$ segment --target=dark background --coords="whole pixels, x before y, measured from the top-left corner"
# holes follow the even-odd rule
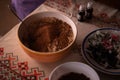
[[[120,0],[94,0],[99,2],[105,4],[114,8],[116,8],[120,10]]]
[[[10,2],[10,0],[0,0],[0,36],[2,36],[6,33],[19,22],[18,18],[11,12],[8,6],[9,6]]]

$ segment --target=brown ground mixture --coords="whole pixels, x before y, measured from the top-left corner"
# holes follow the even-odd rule
[[[57,80],[90,80],[90,78],[89,78],[85,75],[82,73],[70,72],[68,73],[63,75]]]
[[[29,27],[33,27],[29,29],[28,30],[28,36],[29,36],[25,44],[27,46],[32,49],[36,51],[45,52],[50,52],[48,51],[52,52],[57,51],[64,48],[70,44],[73,40],[73,35],[72,28],[67,23],[62,21],[62,20],[57,19],[53,17],[43,17],[45,18],[41,18],[41,19],[36,21],[29,25]]]

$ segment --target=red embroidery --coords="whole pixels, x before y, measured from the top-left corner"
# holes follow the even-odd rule
[[[49,78],[45,78],[45,80],[49,80]]]
[[[28,62],[19,62],[18,64],[18,68],[20,71],[24,70],[28,70]]]
[[[13,80],[43,80],[41,79],[45,80],[44,79],[45,76],[44,71],[41,70],[37,67],[33,68],[29,68],[28,64],[29,64],[27,61],[23,62],[19,62],[18,57],[19,56],[14,56],[14,54],[12,53],[7,53],[3,55],[1,55],[0,60],[0,79],[3,80],[10,80],[8,79]],[[3,48],[0,48],[0,52],[4,52]]]
[[[4,54],[4,48],[0,48],[0,56]]]
[[[105,13],[101,13],[100,16],[103,18],[107,18],[109,16]]]

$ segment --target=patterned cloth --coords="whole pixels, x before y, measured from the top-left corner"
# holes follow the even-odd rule
[[[85,22],[95,25],[99,27],[115,27],[120,28],[120,12],[119,10],[108,6],[100,3],[98,2],[93,1],[95,0],[72,0],[67,2],[66,0],[46,0],[45,4],[49,6],[57,9],[69,15],[70,16],[72,16],[77,17],[78,11],[80,5],[84,5],[86,7],[88,2],[93,2],[93,14],[94,16],[92,20],[86,20]],[[66,4],[67,3],[69,4]]]
[[[4,36],[0,39],[0,79],[3,80],[35,80],[47,80],[51,71],[57,66],[63,63],[68,62],[75,62],[73,61],[80,62],[85,62],[80,53],[80,45],[86,34],[97,28],[93,25],[85,24],[81,24],[79,22],[77,27],[78,29],[78,35],[80,36],[77,36],[76,44],[74,45],[73,50],[72,48],[69,52],[69,55],[62,59],[62,60],[52,63],[43,63],[36,61],[25,53],[23,49],[20,47],[17,36],[17,31],[19,27],[20,24],[17,25]],[[45,11],[54,11],[61,12],[57,10],[49,7],[45,5],[41,5],[35,12],[35,13]],[[78,27],[80,26],[85,26],[83,27]],[[73,20],[77,20],[75,19],[73,18]],[[66,16],[68,15],[66,14],[65,14]],[[89,29],[86,28],[90,27],[89,28]],[[85,29],[87,30],[84,30]]]
[[[17,34],[17,30],[18,30],[20,24],[19,24],[14,27],[4,36],[0,38],[0,79],[3,80],[48,80],[49,75],[54,68],[59,65],[66,62],[72,62],[76,61],[77,62],[81,62],[86,63],[83,58],[81,54],[81,48],[80,50],[81,44],[86,35],[90,32],[94,30],[99,28],[100,27],[105,27],[108,25],[116,25],[116,23],[108,24],[112,22],[105,22],[104,20],[100,20],[100,17],[94,18],[90,21],[83,22],[78,22],[78,21],[75,15],[71,17],[71,12],[69,15],[69,11],[66,10],[71,10],[71,7],[70,9],[66,9],[70,7],[63,6],[63,7],[60,6],[58,7],[59,4],[57,4],[59,0],[55,0],[57,2],[55,4],[53,0],[47,0],[44,5],[42,5],[35,10],[32,14],[39,12],[46,11],[56,11],[64,14],[67,16],[68,16],[75,22],[78,32],[76,40],[76,43],[73,48],[69,51],[70,54],[61,60],[57,62],[53,63],[43,63],[36,61],[25,53],[23,49],[20,46],[18,42]],[[99,74],[101,80],[119,80],[119,76],[110,76],[100,73]],[[120,15],[118,12],[117,15]],[[63,9],[64,7],[64,11]],[[59,10],[61,11],[58,11]]]

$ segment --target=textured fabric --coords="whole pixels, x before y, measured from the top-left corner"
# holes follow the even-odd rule
[[[46,0],[11,0],[11,5],[14,10],[19,18],[22,20],[23,19],[31,12],[44,2]]]
[[[97,18],[94,19],[87,22],[78,22],[76,18],[77,17],[72,17],[71,19],[75,22],[78,32],[76,40],[76,45],[74,45],[72,50],[69,52],[70,54],[61,60],[55,63],[51,63],[45,64],[47,63],[41,63],[37,61],[36,61],[25,53],[23,49],[19,46],[17,35],[18,27],[19,29],[20,24],[19,24],[15,26],[6,34],[2,37],[0,39],[0,80],[48,80],[47,77],[49,77],[50,72],[57,66],[65,62],[75,61],[80,62],[84,62],[86,63],[83,58],[81,54],[81,48],[80,50],[81,44],[81,43],[86,35],[97,28],[103,27],[107,27],[110,26],[114,28],[116,26],[112,26],[114,25],[114,23],[108,22],[103,22]],[[46,4],[52,5],[53,8],[49,7],[51,6],[44,5],[44,4],[39,7],[34,11],[31,13],[34,14],[39,12],[48,11],[55,11],[65,14],[67,16],[69,15],[60,11],[63,9],[60,5],[59,8],[56,7],[58,6],[55,4],[53,4],[50,2],[54,0],[49,0],[49,3],[47,1],[45,3],[47,2],[48,3]],[[112,76],[106,75],[102,73],[99,73],[101,80],[120,80],[120,76]],[[118,23],[120,21],[120,13],[119,13],[115,15],[118,19]],[[96,4],[95,8],[99,9],[103,6]],[[112,9],[111,8],[107,8],[107,10],[106,9],[102,9],[108,11]],[[97,12],[96,9],[93,11]],[[57,9],[58,9],[60,10],[58,11]],[[102,10],[100,11],[103,12]],[[118,26],[119,27],[120,29],[120,26]],[[84,1],[86,0],[83,0]],[[62,9],[59,9],[60,8]],[[25,78],[27,79],[24,79]]]

